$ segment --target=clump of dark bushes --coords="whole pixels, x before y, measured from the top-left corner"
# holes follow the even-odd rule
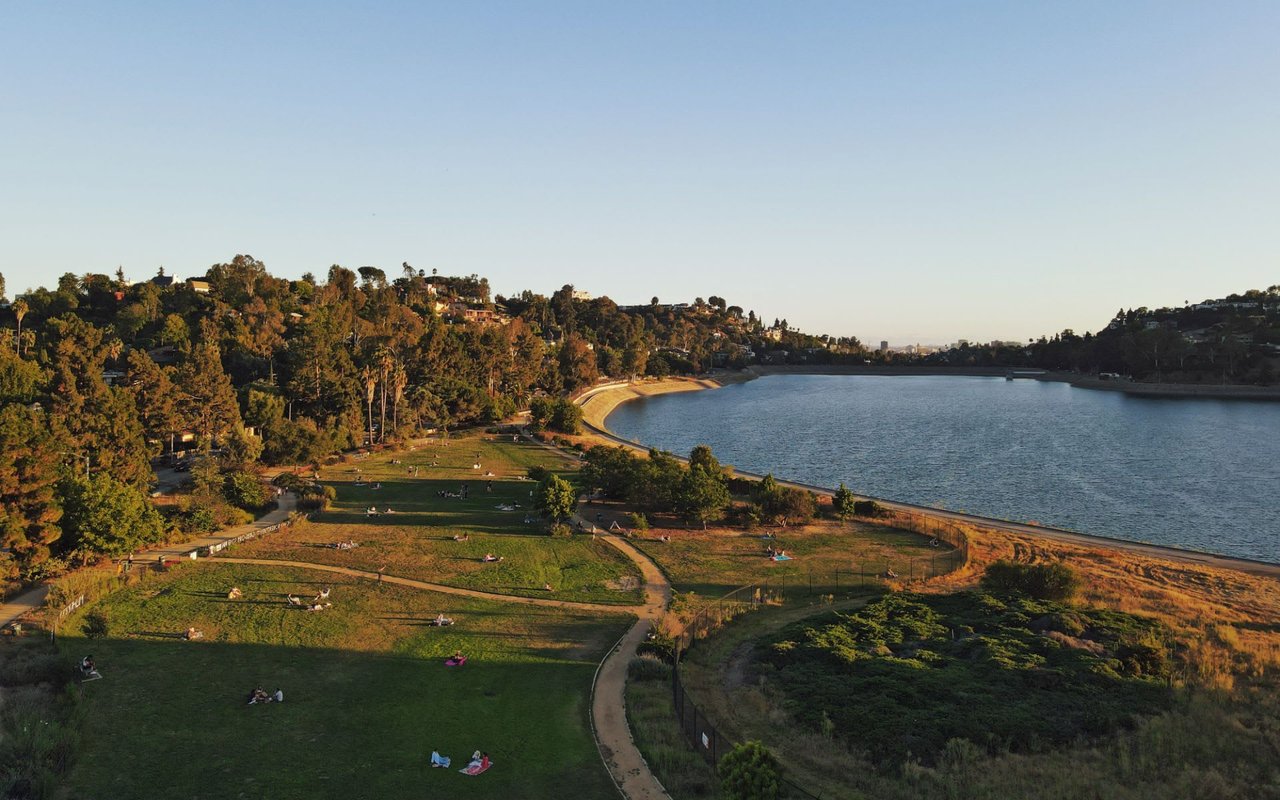
[[[990,565],[986,570],[981,582],[983,589],[994,595],[1002,597],[1021,596],[1041,600],[1066,601],[1071,599],[1079,592],[1080,578],[1071,568],[1062,563],[1042,564],[1028,564],[999,560]]]

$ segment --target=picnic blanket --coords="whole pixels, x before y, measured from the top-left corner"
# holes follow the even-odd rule
[[[462,773],[471,776],[479,775],[485,771],[490,767],[494,765],[492,761],[487,766],[483,766],[478,762],[473,762],[463,769],[459,770]]]
[[[792,560],[792,557],[787,555],[776,555],[771,557],[773,561],[785,561]]]

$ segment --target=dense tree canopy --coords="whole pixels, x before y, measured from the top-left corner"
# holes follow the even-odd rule
[[[1146,378],[1239,381],[1274,380],[1274,349],[1280,345],[1280,286],[1179,309],[1121,311],[1104,331],[1078,336],[1070,331],[1022,344],[967,345],[929,356],[868,352],[856,338],[806,335],[780,318],[771,325],[716,293],[688,302],[623,305],[564,286],[547,296],[530,291],[494,298],[484,277],[440,275],[434,270],[329,267],[293,281],[272,276],[262,261],[241,253],[186,282],[163,273],[132,284],[122,274],[63,274],[54,285],[26,292],[0,311],[0,408],[0,433],[8,456],[0,467],[0,524],[13,569],[36,575],[42,562],[87,548],[106,554],[115,545],[72,532],[59,516],[71,493],[106,505],[112,493],[87,494],[62,478],[88,471],[92,485],[119,485],[144,493],[155,478],[153,459],[170,451],[204,450],[212,455],[205,507],[185,510],[183,519],[214,525],[226,474],[261,464],[312,463],[345,448],[461,425],[492,422],[533,404],[536,423],[557,431],[576,431],[581,410],[561,398],[605,378],[684,373],[756,363],[824,364],[904,361],[1118,371]],[[669,454],[654,451],[647,460],[600,448],[588,455],[584,482],[648,511],[678,512],[692,523],[715,521],[724,512],[726,471],[704,447],[691,453],[692,472]],[[813,514],[813,499],[804,491],[774,488],[756,495],[761,518],[785,524]]]

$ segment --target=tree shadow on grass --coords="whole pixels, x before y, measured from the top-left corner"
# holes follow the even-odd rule
[[[67,787],[75,796],[236,798],[247,790],[262,797],[422,797],[425,780],[434,785],[428,795],[464,800],[501,797],[562,800],[565,786],[575,786],[575,797],[605,798],[617,795],[600,761],[581,710],[589,692],[592,663],[563,663],[563,653],[547,653],[560,663],[475,659],[460,669],[445,668],[435,654],[418,657],[327,649],[215,642],[191,648],[168,640],[110,639],[93,641],[95,658],[111,677],[86,686],[83,701],[83,743]],[[434,748],[460,761],[477,748],[490,753],[496,765],[480,780],[472,780],[452,770],[429,771],[424,754]],[[246,694],[257,687],[284,691],[285,703],[247,707]],[[76,659],[87,642],[68,636],[63,646],[68,659]],[[164,764],[162,781],[157,782],[156,764]],[[522,656],[537,657],[538,647]]]

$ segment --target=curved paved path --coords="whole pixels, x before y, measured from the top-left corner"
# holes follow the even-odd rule
[[[384,574],[382,582],[455,595],[521,604],[596,611],[604,613],[628,613],[638,615],[637,621],[600,664],[593,689],[591,713],[593,731],[600,754],[616,785],[627,800],[671,800],[654,776],[634,743],[626,718],[624,692],[629,663],[654,622],[661,617],[671,599],[671,588],[666,578],[655,564],[626,541],[615,536],[597,534],[635,563],[643,575],[645,603],[641,606],[623,606],[528,597],[479,591]],[[321,571],[378,581],[378,572],[304,561],[216,556],[218,562],[268,566],[281,566]]]
[[[604,539],[633,561],[641,571],[645,582],[645,604],[639,611],[639,619],[602,663],[598,671],[592,699],[592,724],[601,756],[623,796],[631,800],[670,800],[669,796],[650,770],[635,744],[626,719],[624,693],[629,664],[654,621],[661,617],[671,600],[671,587],[665,576],[652,561],[624,540],[612,535],[603,535]]]
[[[540,606],[597,611],[607,613],[640,613],[648,607],[581,602],[495,593],[421,581],[413,579],[384,574],[381,582],[406,586],[418,589],[481,599]],[[379,581],[379,572],[311,562],[275,559],[225,557],[216,555],[215,560],[219,562],[269,566],[282,566],[328,572]]]

